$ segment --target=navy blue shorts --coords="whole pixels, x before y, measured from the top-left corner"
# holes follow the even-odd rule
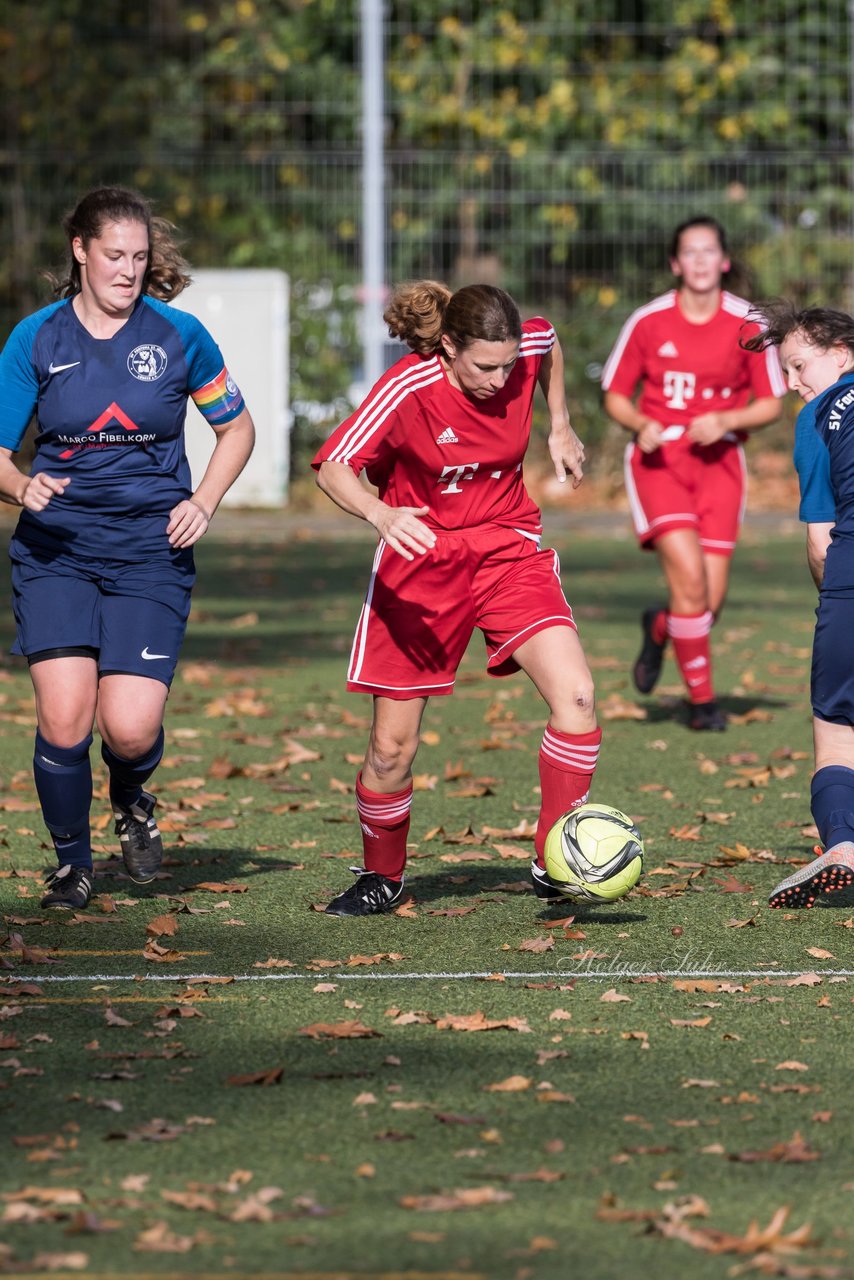
[[[11,652],[27,656],[58,648],[82,648],[96,651],[100,675],[123,673],[154,678],[169,686],[172,680],[185,632],[195,574],[192,550],[177,550],[170,556],[144,559],[140,562],[87,559],[16,547],[12,554],[13,607],[17,624],[17,638]]]
[[[811,698],[814,715],[818,718],[829,722],[854,726],[854,659],[852,659],[851,638],[854,633],[854,595],[829,595],[822,593],[819,599],[813,649],[811,681]]]

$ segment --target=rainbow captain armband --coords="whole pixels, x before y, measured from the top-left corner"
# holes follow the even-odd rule
[[[207,421],[213,426],[223,425],[237,417],[244,407],[242,394],[225,367],[216,377],[201,387],[191,392],[192,399]]]

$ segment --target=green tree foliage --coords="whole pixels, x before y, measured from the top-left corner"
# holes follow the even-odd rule
[[[845,0],[398,0],[386,0],[386,129],[389,279],[431,274],[455,284],[481,277],[504,283],[527,309],[545,310],[560,326],[573,380],[592,412],[597,396],[595,372],[629,307],[668,284],[665,241],[673,223],[702,209],[725,223],[747,274],[740,286],[851,305],[850,242],[854,216],[848,57],[850,21]],[[152,0],[139,4],[83,0],[6,0],[0,10],[2,232],[11,249],[0,262],[0,308],[4,328],[46,297],[38,273],[61,255],[60,215],[88,185],[125,181],[144,189],[187,236],[189,258],[198,266],[277,266],[291,275],[294,302],[293,393],[295,401],[335,403],[357,374],[360,253],[360,35],[358,0]]]

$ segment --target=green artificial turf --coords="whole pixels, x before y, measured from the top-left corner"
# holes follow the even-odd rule
[[[2,667],[0,903],[6,927],[0,1030],[3,1225],[0,1272],[143,1276],[491,1276],[541,1280],[568,1274],[724,1277],[745,1268],[792,1276],[851,1276],[851,1136],[846,1075],[851,1003],[851,899],[791,914],[766,908],[768,890],[811,852],[808,670],[814,600],[800,537],[747,538],[736,559],[731,599],[714,635],[715,677],[731,722],[726,734],[694,735],[685,727],[678,677],[670,660],[655,696],[637,697],[627,677],[639,640],[638,614],[661,591],[655,564],[625,540],[601,539],[558,536],[565,584],[595,676],[604,740],[593,796],[638,818],[646,844],[645,877],[627,900],[596,910],[544,906],[525,887],[537,809],[537,756],[543,709],[524,679],[488,680],[475,639],[453,696],[429,704],[417,763],[406,914],[346,922],[314,909],[347,884],[361,854],[351,790],[368,729],[369,700],[343,693],[344,669],[372,550],[366,539],[210,540],[201,546],[193,622],[168,708],[166,757],[154,783],[168,851],[161,878],[140,890],[120,873],[96,754],[97,895],[82,919],[38,911],[41,871],[51,863],[29,773],[33,719],[28,674],[17,664]]]

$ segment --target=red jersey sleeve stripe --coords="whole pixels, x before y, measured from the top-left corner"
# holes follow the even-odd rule
[[[548,353],[555,344],[556,336],[554,329],[546,320],[538,321],[545,327],[532,331],[523,330],[520,346],[520,356],[532,354]],[[528,323],[539,323],[536,321]]]
[[[340,440],[329,454],[329,460],[347,464],[353,454],[357,453],[405,399],[412,393],[444,377],[438,359],[431,359],[428,364],[409,368],[387,382],[376,386]]]

